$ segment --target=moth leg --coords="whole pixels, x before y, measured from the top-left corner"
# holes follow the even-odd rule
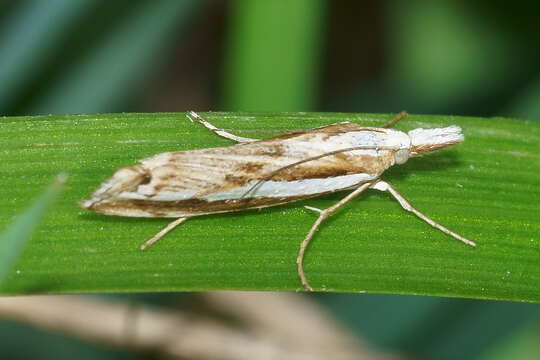
[[[144,250],[150,246],[155,243],[161,238],[176,227],[191,217],[180,217],[169,224],[163,229],[156,234],[151,238],[144,243],[140,247],[141,250]]]
[[[241,143],[247,143],[257,141],[258,139],[247,138],[243,137],[237,136],[226,131],[218,128],[213,125],[204,119],[199,115],[193,111],[189,111],[187,114],[188,118],[192,121],[194,120],[198,122],[214,133],[227,139],[235,141]]]
[[[470,246],[476,246],[476,243],[453,232],[447,228],[436,222],[416,209],[394,188],[389,184],[381,180],[374,184],[373,184],[372,188],[377,190],[384,191],[388,191],[399,203],[404,209],[414,214],[421,219],[426,222],[430,225],[438,229],[444,233],[449,235],[454,238]]]
[[[392,119],[384,123],[381,127],[383,128],[387,128],[392,126],[402,119],[408,115],[406,111],[405,112],[404,110],[399,113]]]
[[[313,289],[310,285],[304,272],[303,265],[304,254],[311,240],[323,221],[352,199],[356,198],[373,184],[372,181],[361,185],[347,196],[329,208],[322,210],[311,207],[305,207],[319,213],[319,216],[302,242],[298,254],[296,261],[298,274],[302,284],[306,290],[313,291]]]

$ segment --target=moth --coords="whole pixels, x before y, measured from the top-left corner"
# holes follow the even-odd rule
[[[80,204],[83,208],[108,215],[176,219],[141,246],[142,251],[157,241],[167,233],[188,219],[197,216],[275,206],[344,190],[353,190],[330,208],[322,209],[306,206],[304,207],[318,213],[318,217],[300,245],[296,261],[297,270],[301,283],[307,291],[313,290],[304,272],[303,261],[307,247],[322,222],[350,201],[369,189],[389,192],[405,210],[411,212],[432,226],[472,247],[477,244],[439,224],[416,209],[392,186],[380,178],[386,169],[396,164],[404,164],[409,158],[429,153],[462,142],[464,138],[458,126],[429,129],[415,129],[407,133],[387,128],[405,115],[404,113],[380,127],[365,127],[354,123],[346,122],[286,134],[261,140],[237,136],[214,126],[191,110],[186,116],[192,121],[197,121],[215,134],[238,143],[232,146],[161,153],[142,160],[136,165],[120,169],[94,192],[91,197]]]

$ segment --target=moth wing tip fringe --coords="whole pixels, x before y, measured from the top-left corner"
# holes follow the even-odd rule
[[[96,201],[96,200],[92,198],[90,199],[85,199],[79,202],[78,205],[79,207],[84,209],[91,210]]]

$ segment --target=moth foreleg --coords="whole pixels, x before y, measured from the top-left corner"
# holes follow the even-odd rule
[[[377,190],[384,191],[388,191],[399,203],[404,209],[414,214],[418,217],[432,226],[460,241],[470,246],[476,246],[476,243],[453,232],[447,228],[440,224],[436,222],[416,209],[394,188],[389,184],[381,180],[374,184],[373,184],[372,188]]]
[[[152,237],[143,244],[140,247],[141,250],[144,250],[150,246],[155,243],[161,238],[176,227],[191,217],[181,217],[168,224],[167,226]]]
[[[248,138],[237,136],[226,131],[218,128],[213,125],[204,119],[199,115],[193,111],[187,113],[188,118],[192,121],[194,120],[198,122],[214,133],[227,139],[235,141],[241,143],[247,143],[256,141],[257,139]]]
[[[309,291],[313,291],[313,289],[310,285],[304,272],[303,265],[304,254],[311,240],[323,221],[348,202],[358,196],[372,185],[372,181],[361,185],[356,189],[334,205],[324,210],[305,206],[309,209],[319,213],[319,216],[302,242],[298,254],[296,262],[297,266],[297,271],[304,288]]]
[[[384,123],[381,127],[384,128],[388,128],[392,126],[402,119],[408,115],[409,114],[405,111],[401,111],[401,112],[397,114],[394,118]]]

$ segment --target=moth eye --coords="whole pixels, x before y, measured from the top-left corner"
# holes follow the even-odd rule
[[[410,155],[410,153],[408,149],[399,149],[395,154],[395,161],[397,164],[401,164],[405,163],[408,159]]]

